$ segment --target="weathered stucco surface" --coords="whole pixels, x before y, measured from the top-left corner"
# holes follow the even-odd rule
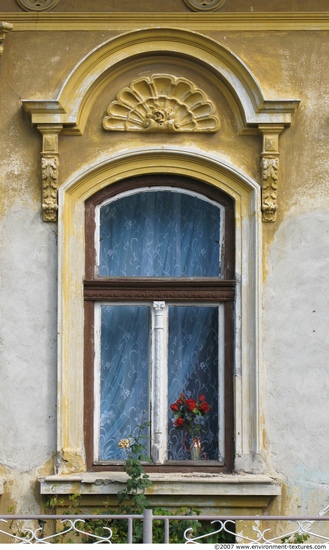
[[[292,115],[292,123],[280,135],[280,168],[277,221],[263,224],[257,250],[261,258],[259,308],[255,322],[259,328],[259,424],[261,448],[257,450],[261,473],[282,483],[281,495],[258,500],[254,491],[240,499],[227,488],[216,498],[207,495],[202,504],[206,509],[249,510],[259,513],[265,507],[275,514],[315,514],[329,503],[328,375],[329,243],[328,143],[329,79],[327,68],[329,52],[329,20],[327,0],[271,1],[271,13],[305,14],[302,27],[295,31],[293,17],[287,17],[284,29],[270,29],[265,17],[256,31],[251,24],[243,28],[243,14],[259,14],[269,11],[267,0],[227,0],[220,12],[203,21],[202,14],[194,14],[193,29],[225,47],[244,63],[268,100],[300,99],[300,104]],[[42,136],[23,107],[22,100],[55,101],[71,72],[92,51],[111,39],[139,27],[128,19],[95,29],[95,20],[83,21],[84,28],[72,30],[64,19],[52,27],[52,16],[67,14],[73,17],[81,11],[80,1],[61,0],[52,12],[39,16],[37,30],[30,28],[34,20],[12,0],[1,0],[0,20],[14,23],[14,29],[6,35],[0,63],[0,114],[2,134],[0,145],[0,435],[0,477],[3,482],[0,509],[4,514],[13,505],[18,512],[40,512],[47,496],[40,494],[39,478],[54,475],[58,430],[57,421],[58,271],[57,224],[41,221],[41,165]],[[194,59],[186,60],[168,52],[164,55],[153,53],[107,73],[105,85],[94,93],[87,120],[83,135],[59,134],[59,187],[63,190],[74,184],[74,195],[81,182],[81,195],[88,192],[86,173],[95,167],[93,183],[109,160],[131,155],[136,151],[181,151],[195,160],[198,155],[215,159],[218,164],[232,167],[258,190],[261,182],[260,157],[262,150],[262,134],[240,135],[236,115],[224,85],[219,85],[214,70]],[[191,81],[209,96],[216,107],[221,125],[219,132],[211,134],[152,134],[104,132],[102,120],[108,106],[119,91],[135,79],[153,73],[177,74]],[[85,0],[83,12],[130,12],[131,0]],[[184,29],[188,30],[192,20],[191,13],[183,1],[157,2],[156,10],[170,16],[171,11],[186,14]],[[62,461],[69,463],[67,473],[83,469],[83,450],[67,448],[62,451]],[[155,6],[143,0],[134,1],[133,14],[152,12]],[[307,18],[322,12],[324,22],[320,31]],[[220,13],[233,16],[228,31],[222,25]],[[174,15],[163,26],[178,27]],[[130,169],[139,173],[144,166],[141,160]],[[115,169],[110,168],[106,177],[115,179]],[[82,228],[77,227],[76,239],[80,239]],[[83,380],[75,380],[78,392]],[[210,182],[211,169],[205,168]]]
[[[289,513],[312,513],[316,508],[321,509],[328,503],[328,485],[326,449],[328,437],[328,426],[326,410],[326,401],[328,393],[328,382],[326,358],[329,352],[327,323],[328,299],[328,286],[329,216],[328,209],[320,208],[287,217],[276,232],[270,256],[270,268],[264,295],[264,354],[267,359],[266,364],[268,390],[266,403],[267,429],[271,462],[276,472],[284,476],[295,498]]]

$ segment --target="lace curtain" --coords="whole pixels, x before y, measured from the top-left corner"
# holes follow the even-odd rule
[[[118,441],[131,435],[141,421],[142,412],[145,411],[144,420],[149,420],[148,406],[149,354],[149,314],[147,306],[105,306],[101,307],[102,333],[101,337],[100,430],[100,460],[124,459],[124,452],[118,448]],[[180,393],[184,392],[187,398],[198,398],[200,394],[204,394],[211,407],[208,419],[201,425],[201,437],[203,450],[208,459],[216,459],[218,455],[218,307],[169,306],[168,378],[168,418],[168,460],[185,460],[189,458],[188,448],[191,443],[189,439],[183,442],[183,433],[173,426],[173,418],[169,410],[169,405],[178,399]]]
[[[218,307],[170,306],[169,311],[169,343],[168,374],[168,406],[179,398],[180,394],[184,393],[187,398],[198,399],[200,395],[205,395],[207,402],[212,408],[204,422],[200,421],[201,427],[200,437],[203,451],[207,458],[214,460],[218,459],[218,332]],[[168,454],[168,460],[185,460],[190,458],[188,450],[191,445],[191,438],[184,439],[183,431],[176,429],[173,425],[174,417],[169,413]]]
[[[220,276],[220,208],[196,196],[174,191],[160,190],[141,192],[122,197],[100,208],[100,256],[99,275],[110,277],[128,276],[192,277]],[[129,437],[141,420],[142,411],[146,410],[145,420],[149,420],[148,402],[150,341],[151,322],[150,305],[101,305],[100,421],[99,460],[125,459],[124,452],[116,446],[121,438]],[[218,459],[218,307],[169,305],[168,406],[177,399],[183,390],[188,397],[198,398],[199,394],[204,394],[212,409],[202,434],[203,445],[209,459]],[[182,441],[182,433],[172,427],[172,414],[169,415],[168,460],[184,460],[189,458]]]
[[[100,252],[99,275],[103,277],[139,277],[218,277],[220,273],[220,208],[195,196],[173,191],[159,191],[139,192],[139,193],[123,197],[102,207],[100,213]]]
[[[145,420],[149,420],[148,407],[149,339],[149,308],[145,306],[101,306],[101,369],[100,392],[100,460],[125,459],[125,453],[117,447],[120,439],[129,437],[136,428],[141,419],[142,412],[146,410]]]

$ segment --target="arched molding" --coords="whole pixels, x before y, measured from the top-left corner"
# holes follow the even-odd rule
[[[59,153],[57,136],[59,132],[79,135],[83,133],[90,111],[101,91],[117,77],[128,71],[130,66],[145,68],[149,63],[173,62],[178,69],[187,65],[198,73],[206,75],[224,95],[230,106],[240,134],[254,133],[263,135],[263,150],[261,156],[261,183],[263,190],[262,210],[264,222],[272,222],[276,221],[279,165],[279,136],[283,129],[291,124],[291,115],[298,106],[299,100],[266,100],[259,85],[254,76],[244,63],[228,49],[208,37],[187,30],[168,28],[135,30],[118,36],[97,47],[81,60],[66,79],[57,99],[53,100],[23,100],[23,106],[29,113],[43,136],[42,163],[43,185],[43,221],[56,221],[57,213],[57,190]]]
[[[84,335],[83,282],[85,265],[84,232],[85,201],[98,191],[128,177],[157,173],[186,176],[202,181],[207,185],[215,186],[234,198],[236,221],[236,274],[237,286],[235,352],[235,425],[236,469],[258,473],[262,467],[261,453],[262,445],[262,436],[260,392],[261,381],[260,340],[260,306],[259,302],[261,279],[260,266],[261,236],[260,189],[258,184],[228,164],[220,163],[214,156],[169,148],[165,151],[142,149],[116,155],[65,182],[59,189],[59,336],[58,466],[59,473],[66,474],[81,471],[85,468],[83,425],[83,349],[81,345]]]
[[[242,132],[256,131],[259,124],[278,124],[289,127],[292,115],[299,101],[286,99],[266,100],[255,77],[243,62],[228,49],[212,39],[197,33],[175,28],[151,28],[126,33],[112,39],[97,47],[80,61],[68,76],[56,100],[23,100],[23,106],[31,115],[33,124],[63,124],[65,133],[82,134],[91,108],[100,92],[112,81],[113,75],[125,72],[127,63],[145,64],[150,56],[156,57],[171,56],[183,64],[188,60],[207,70],[226,92],[227,98],[237,118],[238,126]]]

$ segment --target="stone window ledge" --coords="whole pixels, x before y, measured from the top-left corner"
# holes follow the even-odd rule
[[[278,481],[265,475],[245,474],[179,473],[148,473],[153,485],[144,493],[156,495],[182,495],[247,496],[254,496],[273,497],[281,494],[281,487]],[[65,475],[53,475],[39,478],[41,493],[47,495],[52,494],[115,495],[121,490],[128,476],[123,472],[86,473]]]

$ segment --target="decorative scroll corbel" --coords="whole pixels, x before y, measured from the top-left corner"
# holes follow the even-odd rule
[[[58,193],[58,170],[59,162],[58,139],[58,135],[62,129],[62,125],[38,125],[38,129],[42,133],[43,139],[43,143],[41,155],[42,185],[42,217],[44,222],[57,222],[58,201],[57,199]]]
[[[259,128],[263,136],[263,146],[261,156],[262,199],[262,206],[261,204],[263,222],[273,222],[276,220],[277,210],[277,195],[279,172],[279,159],[280,155],[279,150],[279,136],[284,127],[283,126],[263,125],[259,125]]]
[[[3,43],[5,39],[7,33],[13,29],[13,25],[11,23],[5,22],[0,22],[0,58],[3,53],[4,48]]]

